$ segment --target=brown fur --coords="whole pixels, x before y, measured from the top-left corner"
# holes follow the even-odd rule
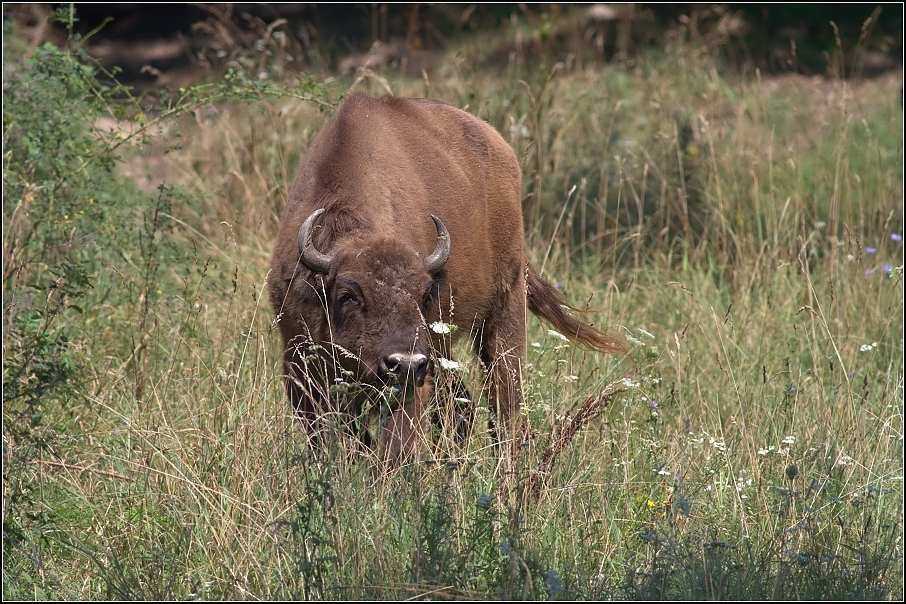
[[[430,359],[443,343],[426,327],[438,319],[458,326],[454,337],[471,337],[476,352],[491,375],[491,400],[508,426],[518,412],[521,371],[525,356],[526,293],[530,310],[551,322],[563,334],[602,351],[622,350],[619,340],[596,330],[563,313],[561,295],[525,263],[522,238],[521,173],[515,154],[498,133],[486,123],[445,103],[427,99],[375,98],[359,93],[351,95],[314,141],[294,181],[283,213],[272,260],[269,294],[286,344],[284,358],[288,396],[312,432],[322,414],[333,410],[357,416],[368,396],[367,392],[339,394],[330,391],[337,378],[349,382],[347,371],[373,391],[381,386],[380,359],[393,352],[426,354]],[[383,432],[389,456],[400,457],[418,447],[425,407],[431,395],[430,379],[402,404],[392,405]],[[326,210],[314,224],[312,243],[317,250],[334,258],[328,273],[316,273],[301,262],[297,239],[301,224],[317,209]],[[452,251],[441,272],[429,276],[422,263],[434,248],[438,233],[430,215],[437,215],[449,231]],[[323,348],[308,355],[312,342]]]

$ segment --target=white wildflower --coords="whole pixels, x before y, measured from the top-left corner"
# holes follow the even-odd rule
[[[721,451],[725,451],[726,450],[726,446],[724,442],[720,441],[718,441],[712,437],[709,436],[709,443],[715,448]]]
[[[559,339],[565,342],[569,341],[567,337],[553,329],[549,329],[548,331],[548,335]]]
[[[841,451],[841,453],[837,460],[837,465],[845,466],[850,464],[854,461],[853,458],[846,454]]]
[[[624,337],[631,343],[639,346],[643,345],[643,342],[636,338],[628,334]]]
[[[430,329],[435,333],[442,335],[446,335],[452,333],[453,329],[452,325],[439,321],[430,324]]]
[[[647,331],[641,328],[637,328],[637,331],[650,339],[655,339],[655,336]]]
[[[459,363],[442,357],[438,358],[438,362],[442,369],[450,371],[457,371],[461,369],[460,363]]]
[[[747,479],[741,477],[736,480],[735,488],[736,492],[740,494],[740,499],[746,499],[749,497],[743,493],[744,489],[751,486],[753,482],[751,478]]]

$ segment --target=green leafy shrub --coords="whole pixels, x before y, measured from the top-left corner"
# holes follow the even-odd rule
[[[34,469],[38,463],[70,468],[73,464],[59,460],[57,443],[83,439],[83,422],[96,423],[103,412],[96,408],[97,394],[107,391],[123,393],[137,405],[147,398],[147,385],[168,368],[181,351],[151,337],[160,319],[187,313],[175,330],[190,338],[198,311],[197,297],[203,286],[226,291],[224,270],[215,284],[207,273],[210,260],[199,259],[196,243],[172,236],[178,213],[199,204],[190,191],[161,183],[156,193],[141,190],[119,168],[155,138],[162,123],[227,100],[242,103],[289,95],[313,100],[323,108],[322,91],[311,78],[302,77],[294,87],[249,78],[232,69],[219,81],[140,98],[86,54],[79,36],[72,34],[65,48],[47,42],[28,53],[23,45],[10,44],[4,60],[3,147],[3,481],[3,544],[25,556],[9,558],[10,586],[24,569],[16,562],[41,565],[33,550],[57,512],[41,504]],[[116,564],[106,569],[108,593],[165,597],[170,591],[144,591]],[[71,27],[74,17],[71,7],[57,10],[53,18]],[[4,38],[16,36],[14,23],[4,19]],[[67,535],[65,547],[76,547]]]
[[[118,157],[111,151],[109,135],[99,129],[96,121],[110,109],[116,91],[99,83],[95,69],[76,53],[46,43],[28,57],[8,58],[4,65],[3,142],[3,248],[4,254],[3,305],[3,374],[4,482],[8,497],[4,497],[4,536],[21,534],[23,519],[14,508],[27,494],[22,481],[12,479],[54,433],[47,428],[62,422],[62,413],[80,397],[73,383],[84,378],[84,355],[72,326],[76,315],[84,313],[101,259],[128,238],[123,229],[109,229],[107,225],[124,225],[123,217],[136,195],[123,195],[124,188],[111,173]]]

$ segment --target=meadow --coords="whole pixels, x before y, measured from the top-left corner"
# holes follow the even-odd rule
[[[497,35],[465,38],[432,55],[424,72],[371,63],[334,75],[313,64],[294,72],[288,32],[262,29],[259,43],[224,67],[221,80],[139,98],[87,57],[74,37],[68,47],[29,47],[4,20],[3,184],[3,599],[901,599],[903,592],[903,137],[902,70],[866,80],[844,69],[821,78],[731,71],[721,62],[721,39],[701,37],[690,25],[669,31],[659,49],[607,64],[593,58],[593,38],[564,49],[516,18]],[[270,254],[288,187],[309,143],[345,96],[353,90],[439,98],[489,121],[514,148],[523,165],[525,236],[529,258],[593,324],[623,335],[631,348],[625,356],[600,356],[572,344],[531,317],[522,415],[532,430],[514,458],[501,458],[484,428],[488,417],[479,399],[474,429],[463,443],[438,429],[422,458],[390,470],[338,430],[325,450],[314,453],[286,401],[281,378],[281,339],[265,296]],[[478,399],[483,370],[454,349],[459,368],[438,370],[438,407],[454,405],[448,372],[459,372]]]

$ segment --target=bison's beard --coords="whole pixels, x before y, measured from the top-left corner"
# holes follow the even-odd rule
[[[419,387],[411,380],[400,383],[384,380],[372,364],[364,363],[357,357],[351,355],[346,358],[338,360],[337,366],[346,377],[336,381],[342,381],[354,383],[354,389],[360,394],[365,396],[366,401],[360,398],[360,402],[376,404],[391,411],[395,410],[412,401],[416,396]]]
[[[334,379],[337,384],[343,383],[345,393],[348,398],[349,410],[356,414],[367,410],[366,408],[383,413],[392,412],[411,402],[415,399],[418,389],[414,383],[408,382],[401,384],[388,383],[380,379],[376,373],[372,372],[364,376],[354,377],[348,374],[345,379]]]
[[[347,411],[350,415],[354,432],[366,447],[373,448],[386,439],[386,434],[382,435],[388,424],[392,423],[392,416],[397,415],[417,401],[417,387],[413,384],[388,384],[378,380],[368,383],[358,382],[351,387],[358,392],[348,403]]]
[[[402,384],[392,384],[386,383],[378,379],[366,381],[360,381],[359,386],[363,395],[369,400],[364,403],[379,408],[383,411],[394,411],[402,407],[404,404],[412,402],[415,398],[417,389],[415,385],[410,383]]]

